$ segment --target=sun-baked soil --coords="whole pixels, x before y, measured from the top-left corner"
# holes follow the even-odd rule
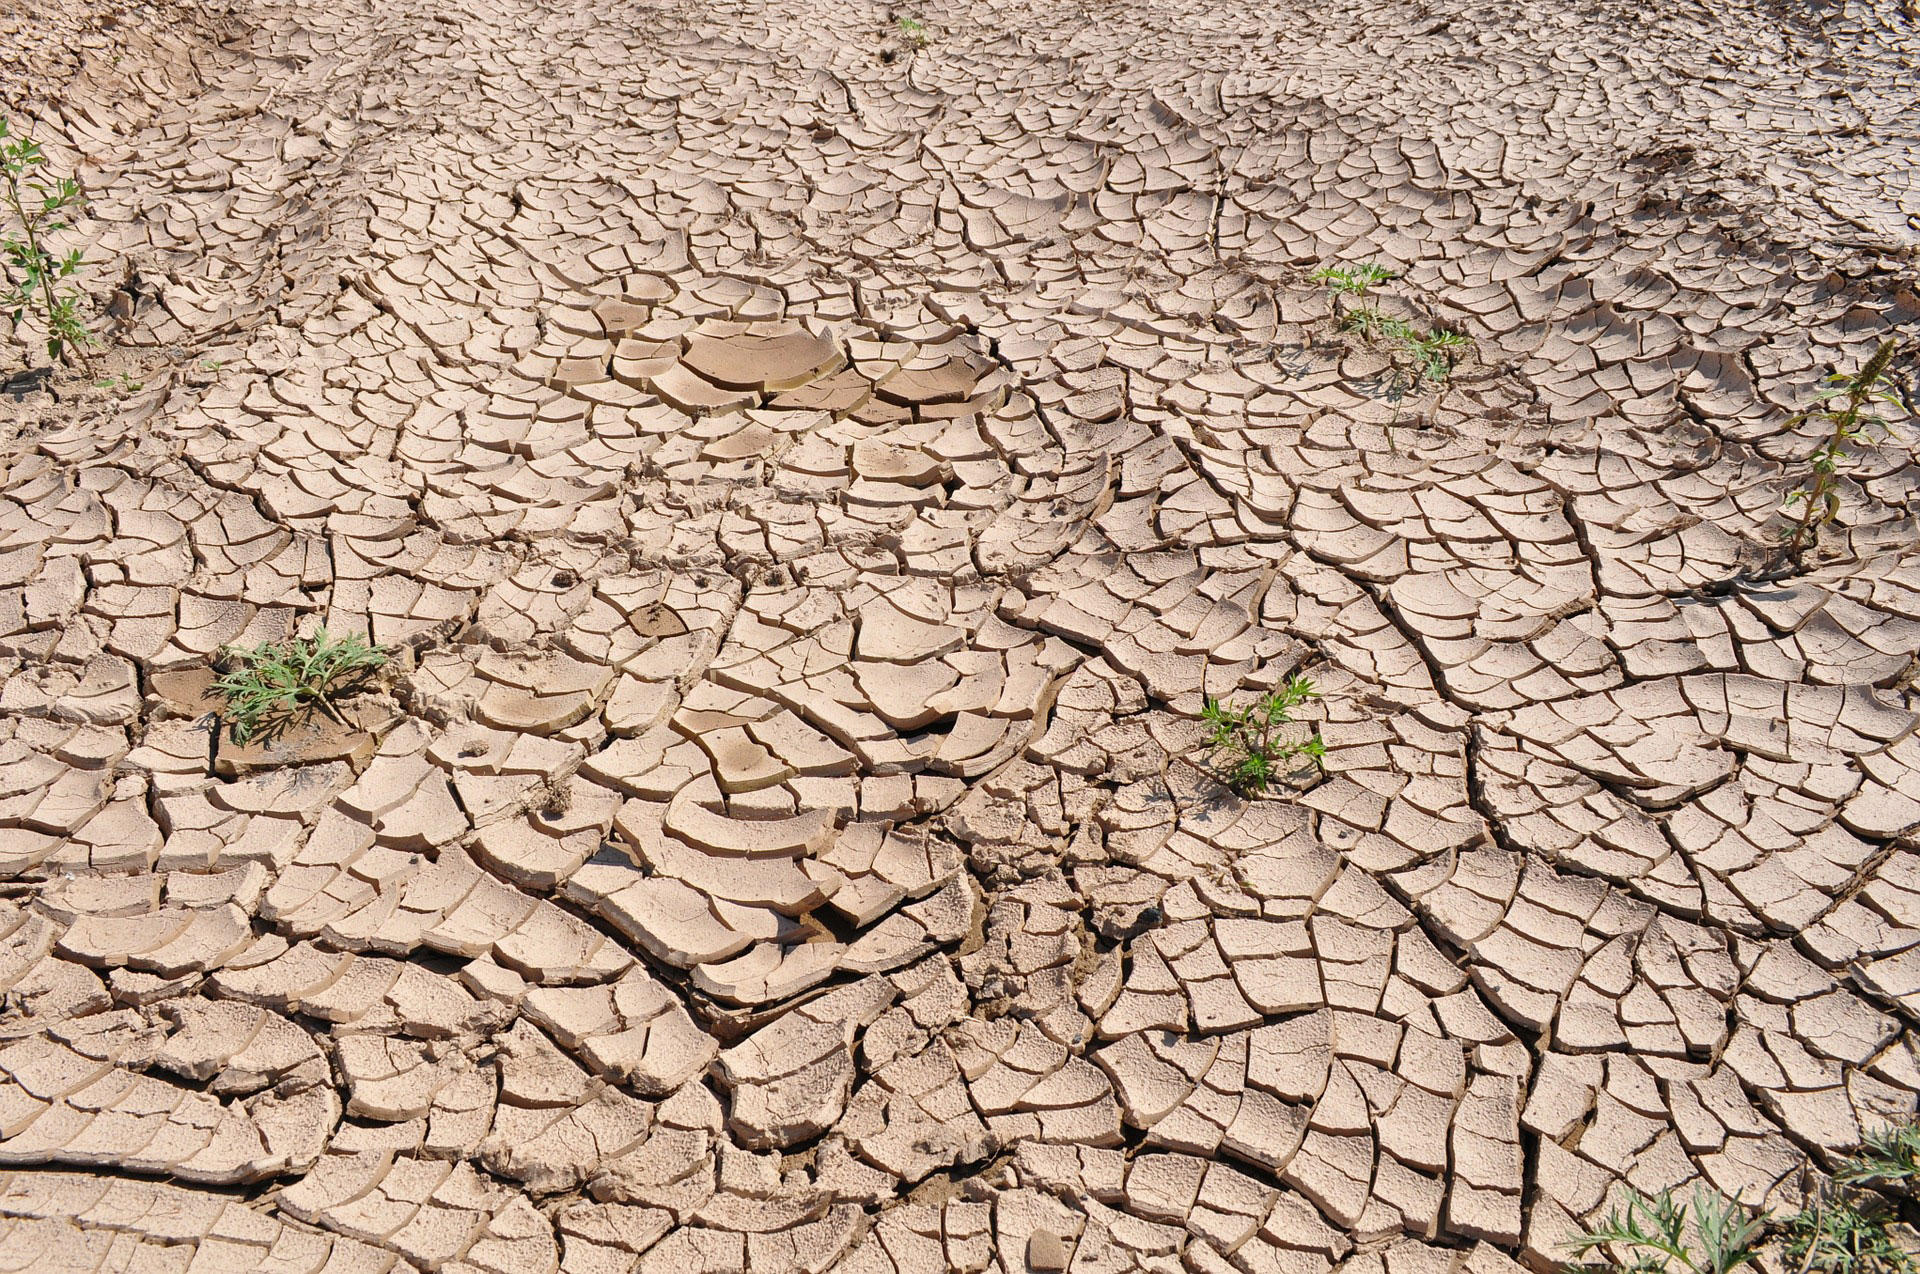
[[[1790,423],[1828,374],[1920,333],[1920,36],[1899,6],[1007,2],[949,6],[421,0],[113,9],[0,1],[0,104],[87,186],[91,301],[104,342],[88,366],[10,379],[0,421],[0,1268],[648,1274],[981,1271],[1495,1274],[1562,1261],[1566,1235],[1621,1192],[1701,1183],[1759,1207],[1790,1208],[1862,1133],[1913,1112],[1920,1087],[1920,549],[1913,422],[1846,462],[1839,514],[1798,571],[1776,549],[1816,434]],[[321,624],[390,646],[390,669],[342,715],[244,746],[209,718],[212,659]],[[1249,801],[1209,772],[1204,697],[1242,701],[1303,673],[1326,760]],[[1385,263],[1384,310],[1472,342],[1444,385],[1340,326],[1317,267]]]

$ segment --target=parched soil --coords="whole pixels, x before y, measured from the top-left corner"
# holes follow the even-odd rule
[[[87,366],[8,379],[0,422],[0,1268],[566,1274],[991,1271],[1492,1274],[1557,1266],[1568,1234],[1624,1192],[1701,1184],[1761,1208],[1791,1209],[1864,1133],[1912,1114],[1920,1088],[1920,496],[1912,420],[1845,460],[1837,516],[1797,567],[1778,548],[1818,434],[1794,415],[1891,337],[1906,385],[1920,328],[1920,32],[1898,4],[974,0],[924,12],[857,1],[406,0],[94,6],[0,0],[0,106],[86,184],[90,301],[103,342]],[[330,717],[239,743],[209,688],[222,653],[324,625],[389,647],[388,667]],[[1208,695],[1241,704],[1298,674],[1319,690],[1290,729],[1326,752],[1255,798],[1222,786],[1200,716]],[[1450,376],[1422,377],[1391,342],[1351,330],[1315,270],[1370,261],[1397,271],[1372,302],[1412,328],[1468,338]]]

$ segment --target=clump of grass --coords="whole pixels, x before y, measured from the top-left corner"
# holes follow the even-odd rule
[[[909,16],[904,16],[897,19],[897,25],[902,35],[917,47],[924,48],[929,40],[928,30],[924,22]]]
[[[1806,481],[1788,494],[1782,510],[1801,509],[1783,548],[1796,569],[1803,567],[1805,555],[1817,542],[1819,528],[1835,520],[1840,510],[1839,469],[1853,446],[1871,438],[1874,433],[1891,434],[1889,422],[1868,410],[1877,405],[1901,403],[1889,372],[1897,343],[1892,338],[1883,342],[1863,367],[1851,376],[1837,372],[1827,377],[1827,387],[1818,394],[1815,406],[1791,418],[1790,428],[1810,420],[1822,421],[1827,434],[1808,459],[1809,475]]]
[[[1319,695],[1310,679],[1296,675],[1252,702],[1235,709],[1210,696],[1203,701],[1202,720],[1208,725],[1208,740],[1222,778],[1235,792],[1248,797],[1265,791],[1284,771],[1285,765],[1305,756],[1318,766],[1325,754],[1325,744],[1317,732],[1302,741],[1277,738],[1282,727],[1291,723],[1293,710]]]
[[[216,681],[214,689],[226,700],[232,738],[241,744],[258,734],[269,735],[291,724],[301,713],[314,708],[342,725],[348,724],[340,713],[337,700],[362,688],[388,660],[388,651],[355,635],[335,639],[322,626],[309,637],[263,643],[255,648],[225,647],[222,653],[233,667]]]
[[[76,287],[63,286],[80,268],[84,260],[78,248],[56,257],[46,243],[47,237],[68,227],[67,212],[84,202],[77,182],[72,177],[34,181],[31,175],[47,161],[39,145],[28,138],[13,135],[6,120],[0,118],[0,203],[13,225],[0,238],[0,309],[17,329],[28,312],[34,315],[44,331],[49,362],[58,363],[67,353],[78,353],[93,340],[80,313],[81,295]]]

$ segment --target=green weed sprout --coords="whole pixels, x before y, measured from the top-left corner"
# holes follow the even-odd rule
[[[1809,480],[1788,494],[1782,510],[1800,507],[1800,514],[1785,545],[1785,554],[1797,569],[1803,566],[1806,552],[1817,540],[1819,528],[1835,521],[1841,508],[1838,469],[1853,445],[1868,440],[1874,432],[1890,433],[1889,421],[1867,410],[1876,405],[1901,403],[1888,372],[1897,342],[1886,339],[1862,368],[1851,376],[1836,372],[1827,378],[1828,387],[1820,392],[1813,407],[1791,418],[1789,428],[1812,419],[1823,422],[1827,435],[1809,458]]]
[[[897,25],[902,34],[919,47],[923,47],[928,43],[929,37],[925,23],[912,17],[902,17],[897,20]]]
[[[1383,324],[1392,323],[1368,299],[1372,287],[1398,277],[1397,272],[1375,263],[1323,267],[1310,276],[1312,280],[1326,285],[1334,294],[1336,312],[1344,329],[1359,331],[1363,336],[1370,337],[1380,334]],[[1343,299],[1350,304],[1343,309]]]
[[[1596,1252],[1629,1258],[1621,1267],[1642,1274],[1727,1274],[1758,1259],[1765,1232],[1764,1222],[1743,1206],[1705,1188],[1697,1187],[1690,1201],[1680,1202],[1670,1188],[1650,1197],[1635,1192],[1628,1195],[1624,1207],[1616,1206],[1599,1224],[1570,1238],[1568,1246],[1576,1257]],[[1689,1218],[1695,1234],[1688,1235]]]
[[[369,644],[356,635],[335,639],[322,626],[310,637],[263,643],[255,648],[227,647],[222,652],[235,666],[216,681],[214,689],[226,699],[234,742],[243,743],[259,732],[272,733],[291,723],[296,714],[313,707],[344,726],[336,700],[362,687],[389,660],[386,648]]]
[[[1468,339],[1460,333],[1442,330],[1423,332],[1409,330],[1401,336],[1403,347],[1413,358],[1419,379],[1445,384],[1450,377],[1456,359],[1469,345]]]
[[[1332,290],[1341,327],[1369,339],[1386,339],[1412,359],[1416,382],[1429,381],[1445,385],[1460,354],[1471,343],[1460,333],[1441,330],[1422,330],[1404,321],[1387,315],[1369,300],[1372,288],[1398,277],[1397,272],[1375,263],[1323,267],[1309,277]]]
[[[1448,380],[1459,353],[1470,345],[1469,339],[1458,333],[1437,329],[1424,331],[1400,320],[1378,315],[1377,311],[1365,333],[1369,335],[1378,335],[1391,343],[1397,352],[1409,356],[1412,362],[1416,385],[1422,381],[1432,381],[1444,385]]]
[[[1398,277],[1397,272],[1376,263],[1365,263],[1353,266],[1332,266],[1319,269],[1310,276],[1313,281],[1325,284],[1337,294],[1350,295],[1363,301],[1371,287]]]
[[[1208,742],[1216,758],[1222,759],[1221,773],[1230,788],[1246,797],[1264,792],[1281,773],[1283,764],[1304,756],[1318,765],[1325,754],[1325,743],[1317,733],[1305,740],[1283,741],[1274,737],[1281,726],[1291,723],[1294,709],[1319,696],[1310,678],[1295,676],[1248,704],[1238,708],[1229,707],[1210,695],[1203,701],[1202,720],[1208,725]]]
[[[46,237],[69,227],[62,214],[84,202],[77,182],[70,177],[44,182],[29,179],[33,170],[47,163],[39,145],[27,138],[13,136],[6,121],[0,118],[0,203],[15,225],[0,238],[0,309],[17,328],[28,311],[36,315],[45,331],[48,360],[58,363],[67,352],[78,352],[93,341],[80,312],[81,296],[77,288],[60,286],[80,269],[84,259],[77,248],[57,258],[46,245]]]

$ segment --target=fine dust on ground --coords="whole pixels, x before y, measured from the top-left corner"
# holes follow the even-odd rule
[[[91,7],[0,0],[0,102],[86,183],[96,366],[10,380],[0,411],[0,1254],[3,1268],[539,1273],[1009,1270],[1494,1274],[1560,1261],[1564,1235],[1620,1191],[1702,1183],[1755,1205],[1793,1207],[1822,1165],[1916,1105],[1920,1008],[1920,566],[1912,427],[1847,464],[1840,511],[1802,572],[1775,570],[1781,508],[1816,440],[1788,423],[1829,373],[1920,331],[1920,108],[1914,16],[1896,5],[976,1],[923,11],[866,4],[460,0]],[[337,722],[242,746],[208,728],[210,657],[325,623],[394,648],[392,670]],[[1325,770],[1243,801],[1204,769],[1202,696],[1246,696],[1298,672],[1314,678]],[[1398,269],[1380,305],[1473,342],[1447,383],[1422,381],[1334,322],[1316,267],[1371,261]]]

